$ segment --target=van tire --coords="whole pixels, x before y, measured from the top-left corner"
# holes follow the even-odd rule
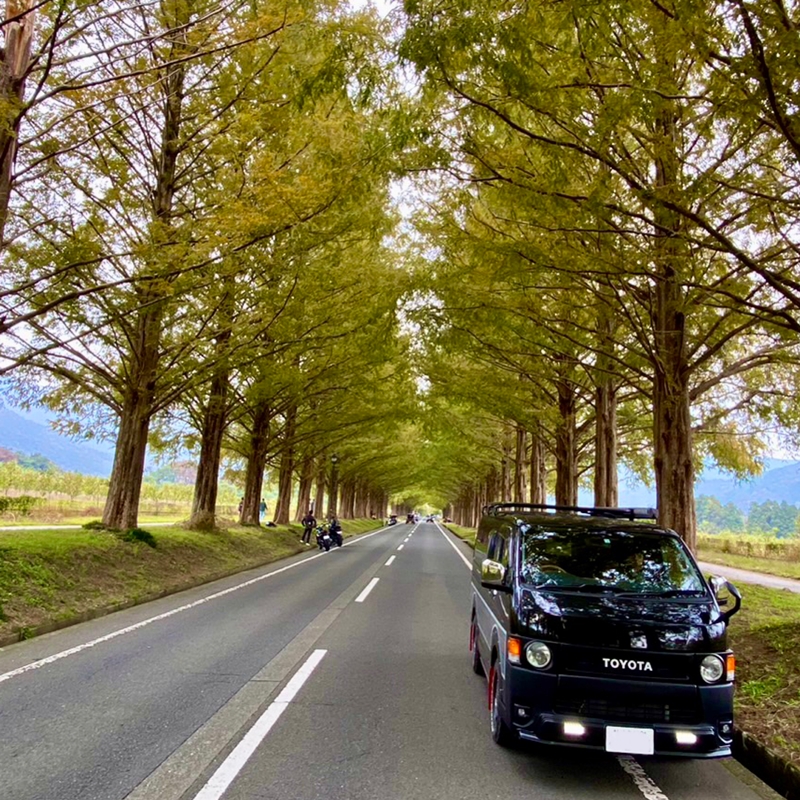
[[[488,683],[489,687],[490,709],[490,728],[493,741],[500,746],[506,748],[513,747],[516,742],[516,737],[514,733],[503,720],[500,712],[499,697],[499,671],[495,662],[490,670]]]
[[[473,616],[470,629],[470,643],[472,655],[472,671],[477,675],[484,676],[485,672],[481,660],[479,648],[477,624]]]

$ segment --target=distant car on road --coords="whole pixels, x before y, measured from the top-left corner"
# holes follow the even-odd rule
[[[722,578],[705,579],[678,533],[639,520],[655,518],[653,510],[574,508],[520,504],[498,504],[486,507],[478,528],[473,568],[470,648],[474,672],[488,676],[491,735],[501,746],[518,739],[543,743],[585,747],[617,753],[702,757],[730,756],[733,733],[733,687],[735,659],[725,640],[728,622],[742,604],[738,590]]]

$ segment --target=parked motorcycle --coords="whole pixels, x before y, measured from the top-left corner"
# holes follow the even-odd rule
[[[392,525],[396,525],[398,521],[396,515],[391,515],[387,524],[390,526]]]
[[[326,552],[330,550],[332,542],[332,537],[327,527],[323,525],[317,527],[316,532],[316,539],[318,547],[321,551],[323,548]]]

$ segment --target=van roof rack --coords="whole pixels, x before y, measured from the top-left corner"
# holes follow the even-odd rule
[[[483,507],[484,514],[496,516],[517,511],[521,512],[546,511],[565,512],[612,519],[624,519],[633,520],[642,519],[653,520],[657,519],[657,508],[638,508],[590,507],[519,503],[495,503]]]

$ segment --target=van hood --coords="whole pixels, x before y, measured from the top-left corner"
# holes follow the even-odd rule
[[[603,648],[636,649],[677,652],[721,651],[727,649],[725,621],[719,620],[719,607],[711,598],[672,598],[619,596],[614,594],[585,594],[573,592],[559,592],[536,589],[522,589],[517,622],[521,635],[569,644]]]

